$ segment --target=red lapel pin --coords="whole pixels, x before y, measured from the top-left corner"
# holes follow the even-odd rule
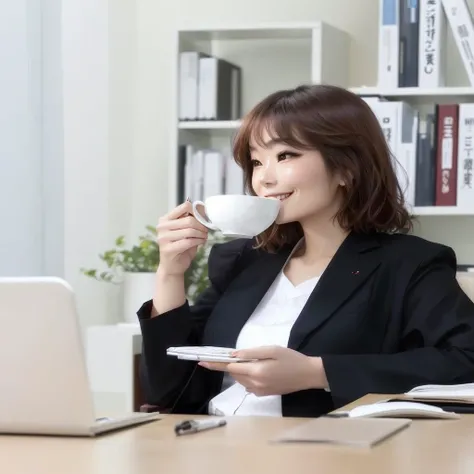
[[[357,271],[353,271],[352,274],[354,275],[358,275],[359,273],[358,269]]]

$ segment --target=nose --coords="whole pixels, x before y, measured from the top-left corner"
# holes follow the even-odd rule
[[[277,182],[275,167],[269,159],[266,164],[261,167],[261,173],[259,179],[260,185],[265,187],[269,187],[274,186]]]

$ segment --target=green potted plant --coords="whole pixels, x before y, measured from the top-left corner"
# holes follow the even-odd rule
[[[156,242],[156,229],[151,226],[146,226],[146,233],[139,236],[138,242],[130,247],[126,247],[126,240],[123,235],[116,238],[114,247],[102,253],[99,257],[105,265],[107,269],[101,270],[90,268],[81,268],[81,272],[88,277],[104,282],[123,285],[123,306],[125,322],[137,323],[136,312],[142,303],[151,298],[154,290],[155,274],[160,259],[158,246]],[[191,303],[195,300],[196,296],[205,289],[208,283],[207,260],[210,249],[213,244],[223,240],[217,236],[210,234],[207,244],[199,248],[195,258],[185,275],[185,282],[186,296]]]

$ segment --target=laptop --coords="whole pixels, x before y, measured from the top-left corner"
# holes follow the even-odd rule
[[[93,398],[89,383],[85,354],[73,290],[64,280],[54,277],[0,277],[0,433],[78,436],[93,436],[110,431],[159,419],[160,413],[132,413],[114,418],[98,418],[94,412]]]

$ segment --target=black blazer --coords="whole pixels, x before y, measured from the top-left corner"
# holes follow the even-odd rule
[[[451,248],[409,235],[372,234],[364,235],[352,233],[347,237],[326,269],[293,327],[287,346],[307,355],[322,357],[331,391],[308,390],[282,395],[282,416],[317,417],[369,393],[400,393],[422,384],[449,384],[474,382],[474,304],[460,288],[456,279],[456,256]],[[292,249],[288,247],[276,254],[253,249],[251,240],[236,240],[231,242],[214,246],[209,257],[209,272],[210,286],[193,306],[187,304],[154,318],[149,318],[152,301],[147,301],[138,312],[143,339],[141,378],[147,402],[176,413],[206,413],[208,401],[221,391],[223,373],[204,369],[194,362],[184,361],[166,355],[166,347],[184,345],[209,345],[234,347],[241,329],[281,269]]]

